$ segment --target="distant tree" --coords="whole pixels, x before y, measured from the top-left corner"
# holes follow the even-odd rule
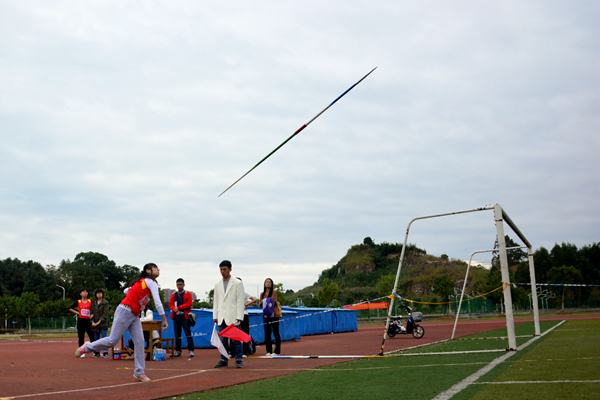
[[[330,281],[329,278],[324,278],[321,289],[318,290],[317,294],[317,298],[320,304],[327,306],[335,299],[338,293],[339,289],[338,285]]]
[[[363,244],[369,247],[375,247],[375,243],[373,241],[370,237],[365,237],[363,241]]]
[[[530,283],[531,280],[530,275],[529,267],[529,263],[525,262],[521,262],[518,266],[514,276],[514,282],[519,283]]]
[[[561,243],[561,245],[556,244],[551,250],[550,254],[552,259],[552,267],[560,267],[566,265],[573,266],[578,270],[582,262],[580,258],[578,252],[576,245],[569,243]]]
[[[286,293],[283,287],[283,283],[278,283],[274,285],[274,290],[277,291],[277,296],[278,302],[282,305],[286,305],[290,304],[286,296]]]
[[[595,284],[600,284],[600,243],[594,243],[591,245],[587,245],[582,247],[579,251],[579,255],[581,259],[581,264],[579,268],[582,274],[582,276],[586,276],[586,281],[592,282]]]
[[[37,312],[38,317],[43,318],[54,318],[66,316],[72,316],[66,309],[72,304],[71,300],[64,300],[61,299],[57,300],[50,300],[43,302],[38,305]]]
[[[377,291],[378,295],[382,296],[386,296],[392,294],[393,287],[395,283],[395,274],[387,274],[380,277],[377,283]]]
[[[449,260],[449,256],[446,254],[442,254],[440,257],[442,260],[447,261]]]
[[[109,259],[106,255],[95,252],[86,252],[77,254],[73,262],[83,270],[90,273],[89,280],[85,282],[90,292],[98,288],[105,288],[109,290],[121,290],[126,283],[122,270],[116,266],[115,262]]]
[[[110,308],[110,314],[112,315],[118,306],[125,297],[125,293],[121,290],[106,290],[104,294],[104,298],[109,302]],[[91,299],[95,299],[95,294],[94,293],[90,294]]]
[[[431,283],[433,290],[433,292],[440,296],[443,302],[447,302],[450,297],[454,292],[456,281],[447,275],[440,275],[432,278]],[[445,313],[448,313],[449,306],[447,304]]]
[[[207,302],[209,306],[206,308],[213,308],[214,300],[214,289],[209,290],[211,291],[204,293],[207,295],[206,302]]]
[[[548,273],[550,269],[554,266],[550,253],[545,247],[541,247],[533,253],[535,273],[537,283],[548,283]]]
[[[31,334],[31,317],[36,315],[36,310],[40,302],[37,294],[29,292],[26,292],[21,295],[19,304],[18,311],[21,317],[26,319],[28,324],[29,330],[29,334]]]
[[[509,267],[517,265],[521,262],[527,260],[527,253],[523,249],[517,248],[517,249],[506,250],[508,265]],[[505,235],[505,243],[507,248],[514,247],[519,247],[520,245],[512,240],[508,235]],[[494,251],[492,259],[492,265],[500,266],[500,262],[499,251]],[[496,239],[494,249],[498,249],[498,239]]]
[[[212,305],[210,304],[205,300],[198,300],[197,298],[197,300],[193,302],[192,308],[196,309],[207,308],[209,309],[212,308]]]
[[[29,261],[24,265],[25,269],[24,278],[23,292],[30,292],[35,293],[42,299],[47,299],[51,298],[54,291],[54,285],[51,277],[40,263]]]
[[[37,293],[44,298],[49,297],[53,291],[52,286],[52,280],[48,273],[39,263],[32,261],[23,262],[18,259],[12,259],[8,258],[0,261],[0,295],[21,296],[22,293],[27,291]]]
[[[121,267],[122,272],[124,281],[123,282],[122,289],[125,289],[129,284],[131,282],[136,279],[140,276],[141,270],[138,268],[134,266],[128,265],[126,264]]]
[[[583,282],[583,278],[580,271],[572,266],[568,266],[564,265],[560,267],[556,267],[552,268],[549,272],[549,277],[550,283],[559,284],[574,284]],[[565,292],[567,291],[567,287],[563,286],[562,289],[561,308],[564,312],[564,304]]]
[[[11,321],[18,317],[18,302],[19,298],[11,296],[6,294],[0,297],[0,315],[2,315],[2,321]]]

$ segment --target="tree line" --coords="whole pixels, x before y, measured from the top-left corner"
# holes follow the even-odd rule
[[[79,293],[82,288],[86,288],[92,300],[96,289],[102,289],[113,310],[121,302],[124,297],[123,291],[129,283],[140,275],[140,269],[134,266],[128,265],[118,266],[105,255],[95,252],[83,252],[76,255],[73,260],[62,260],[58,266],[50,265],[45,268],[38,262],[7,258],[0,261],[0,312],[3,327],[5,321],[16,322],[16,327],[24,327],[28,319],[40,317],[44,318],[69,316],[68,307],[75,301],[80,298]]]

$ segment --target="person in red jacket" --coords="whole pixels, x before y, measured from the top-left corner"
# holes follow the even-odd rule
[[[77,329],[79,342],[79,346],[83,346],[84,342],[85,333],[87,333],[91,343],[95,340],[95,336],[91,329],[91,322],[93,316],[91,312],[92,302],[88,298],[88,292],[84,287],[80,291],[80,295],[81,299],[74,303],[69,309],[70,312],[75,314],[78,316],[77,321]]]
[[[168,325],[164,310],[162,305],[156,280],[160,274],[160,270],[156,264],[148,263],[143,268],[139,277],[130,283],[130,287],[125,290],[126,296],[116,309],[110,336],[91,343],[85,343],[76,350],[75,357],[81,357],[87,353],[104,351],[118,343],[127,329],[135,345],[134,356],[134,363],[135,367],[133,377],[143,382],[148,382],[152,380],[145,375],[145,367],[144,336],[141,322],[139,316],[142,308],[146,306],[151,296],[162,321],[162,331],[166,330]]]
[[[170,308],[172,312],[169,318],[173,319],[173,323],[175,339],[175,348],[174,357],[178,357],[181,356],[181,335],[182,327],[186,335],[189,353],[189,357],[194,357],[194,343],[189,322],[188,316],[192,308],[192,294],[189,292],[184,290],[185,284],[184,279],[180,278],[176,280],[177,291],[171,295],[170,302]]]

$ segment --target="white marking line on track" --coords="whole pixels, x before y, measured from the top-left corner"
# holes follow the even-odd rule
[[[513,384],[539,384],[562,383],[600,383],[600,380],[558,380],[554,381],[515,381],[493,382],[475,382],[472,384],[490,384],[494,385]]]
[[[433,400],[447,400],[466,388],[491,370],[496,366],[515,354],[518,352],[512,351],[494,360],[486,366],[445,391],[437,395]],[[543,333],[542,335],[531,339],[527,342],[520,346],[519,346],[517,350],[522,350],[532,343],[566,322],[565,319],[559,323]]]
[[[9,396],[5,398],[12,399],[24,398],[33,397],[40,397],[50,395],[64,394],[75,393],[86,391],[98,390],[115,388],[126,387],[133,385],[144,384],[148,384],[148,382],[132,382],[128,383],[115,385],[100,386],[91,388],[84,388],[69,390],[51,392],[39,393],[35,393],[24,395]],[[150,383],[155,382],[159,382],[173,379],[182,378],[188,376],[199,374],[207,372],[214,371],[213,368],[209,370],[200,370],[185,374],[164,378],[153,379]]]

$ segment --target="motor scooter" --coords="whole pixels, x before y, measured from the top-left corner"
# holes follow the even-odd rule
[[[397,334],[412,334],[414,338],[422,338],[425,332],[424,328],[415,322],[421,322],[423,319],[423,314],[419,312],[412,313],[412,309],[408,306],[403,306],[407,312],[408,317],[406,327],[403,326],[401,320],[402,316],[390,316],[390,322],[387,333],[389,337],[393,337]]]

